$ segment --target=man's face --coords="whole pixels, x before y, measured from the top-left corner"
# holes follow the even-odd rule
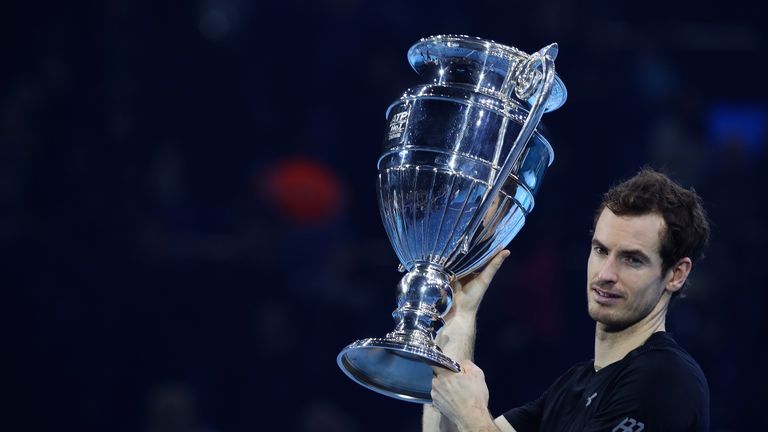
[[[590,317],[602,325],[605,330],[610,331],[622,330],[638,322],[649,315],[656,308],[657,312],[667,303],[659,301],[664,291],[666,282],[661,272],[662,261],[659,253],[661,233],[665,227],[665,222],[659,214],[654,213],[638,216],[618,216],[606,208],[600,215],[595,228],[588,263],[588,310]]]

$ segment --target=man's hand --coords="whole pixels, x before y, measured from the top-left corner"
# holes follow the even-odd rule
[[[482,299],[492,280],[504,261],[511,253],[507,250],[502,250],[485,266],[481,272],[468,275],[460,280],[454,282],[452,286],[453,290],[453,305],[451,309],[445,317],[446,321],[450,320],[455,316],[466,316],[474,319]]]
[[[470,275],[453,283],[453,304],[448,314],[444,317],[446,324],[437,335],[436,342],[442,349],[443,353],[454,359],[473,359],[476,314],[482,299],[491,281],[503,262],[510,255],[509,251],[505,250],[498,253],[480,273]],[[434,406],[424,405],[423,431],[454,430],[454,426],[461,426],[454,417],[448,417],[445,413],[457,413],[458,409],[448,408],[456,405],[447,401],[455,401],[454,392],[443,388],[442,394],[447,396],[437,395],[437,401]],[[485,415],[490,421],[490,415],[487,410],[488,391],[482,376],[482,371],[470,362],[461,363],[462,373],[455,373],[439,368],[435,368],[436,376],[446,379],[446,383],[450,383],[451,388],[462,385],[461,381],[455,381],[467,376],[470,371],[472,377],[480,376],[479,393],[483,394]],[[496,431],[492,421],[487,428],[474,427],[467,429],[476,432],[487,430]],[[436,408],[440,406],[445,406],[443,415]],[[436,396],[433,380],[432,397]]]
[[[504,261],[511,254],[507,249],[496,254],[480,273],[469,275],[453,283],[453,305],[445,317],[445,325],[437,335],[436,341],[446,355],[458,359],[473,359],[475,326],[475,321],[478,309],[491,281]]]
[[[433,400],[433,405],[442,415],[446,417],[461,431],[497,431],[488,408],[489,393],[482,370],[469,360],[461,362],[461,372],[456,373],[434,366],[435,376],[432,381],[432,387],[431,396]]]

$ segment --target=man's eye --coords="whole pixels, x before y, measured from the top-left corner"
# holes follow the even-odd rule
[[[643,262],[639,259],[635,257],[630,257],[632,256],[628,257],[625,257],[625,260],[628,264],[633,265],[638,265],[642,263]]]
[[[594,246],[593,248],[594,252],[600,255],[604,255],[607,253],[605,249],[599,246]]]

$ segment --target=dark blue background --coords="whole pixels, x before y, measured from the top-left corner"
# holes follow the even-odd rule
[[[532,2],[364,2],[360,0],[256,2],[237,0],[146,2],[113,0],[85,3],[32,1],[5,7],[0,19],[0,237],[2,244],[2,362],[6,400],[0,430],[149,431],[419,431],[420,407],[380,396],[349,381],[334,364],[337,351],[354,340],[391,331],[397,261],[379,220],[374,182],[387,105],[420,79],[407,65],[406,50],[421,37],[447,33],[476,35],[533,51],[555,40],[561,45],[557,68],[570,92],[566,106],[544,117],[556,154],[527,225],[510,246],[512,254],[490,289],[480,315],[476,362],[486,371],[494,414],[538,396],[569,364],[592,357],[593,324],[585,313],[585,268],[593,210],[605,188],[649,163],[701,193],[715,225],[708,257],[695,269],[688,297],[672,309],[668,328],[702,365],[712,389],[712,426],[715,431],[768,430],[768,361],[765,280],[767,95],[764,79],[766,33],[757,2],[634,2],[555,0]]]

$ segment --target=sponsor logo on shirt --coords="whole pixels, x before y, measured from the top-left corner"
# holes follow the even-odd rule
[[[591,404],[593,399],[597,396],[597,391],[587,398],[587,401],[585,407],[587,407]]]
[[[644,423],[640,422],[632,418],[627,417],[612,430],[612,432],[639,432],[643,431],[645,427]]]

